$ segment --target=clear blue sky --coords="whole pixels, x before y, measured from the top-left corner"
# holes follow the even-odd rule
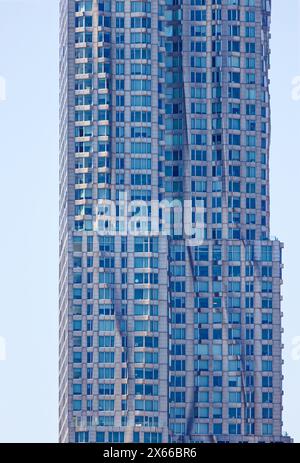
[[[0,336],[6,339],[7,359],[0,362],[0,442],[57,442],[58,405],[57,383],[58,313],[58,142],[58,0],[0,0],[0,75],[6,79],[7,99],[0,103],[0,145],[1,161],[0,180],[3,193],[2,209],[2,225],[0,229],[1,262],[0,271],[1,292],[0,309]],[[300,73],[300,2],[296,0],[273,0],[272,51],[272,134],[271,167],[272,195],[272,233],[285,242],[285,265],[283,294],[285,361],[284,428],[300,443],[300,428],[298,418],[300,414],[300,349],[292,351],[293,343],[300,334],[299,264],[300,260],[299,232],[300,164],[300,100],[292,100],[292,79]]]

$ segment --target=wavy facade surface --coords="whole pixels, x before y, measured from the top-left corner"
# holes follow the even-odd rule
[[[270,135],[269,60],[270,0],[178,0],[124,1],[60,0],[60,74],[61,78],[60,115],[60,441],[65,442],[260,442],[288,441],[282,435],[282,362],[281,325],[282,243],[270,239],[269,215],[269,157]],[[187,224],[201,231],[201,239],[196,242],[186,228]],[[171,201],[170,222],[167,234],[164,226],[166,205]],[[129,228],[124,220],[125,209],[130,223]],[[115,221],[110,220],[115,206]]]

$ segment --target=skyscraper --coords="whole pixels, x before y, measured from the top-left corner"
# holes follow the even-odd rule
[[[60,321],[60,441],[68,442],[268,442],[289,440],[282,436],[282,362],[281,325],[282,243],[270,239],[269,176],[270,121],[269,68],[270,0],[60,0]],[[188,223],[196,230],[201,229],[202,239],[195,240],[185,227]],[[171,225],[165,230],[165,209]],[[179,217],[184,229],[177,227]]]

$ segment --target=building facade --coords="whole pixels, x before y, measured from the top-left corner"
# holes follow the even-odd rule
[[[269,68],[270,0],[60,0],[60,7],[60,441],[65,442],[276,442],[288,440],[282,436],[282,329],[281,325],[282,243],[270,239],[269,176],[270,121]],[[184,226],[186,208],[190,209],[190,223],[195,229],[201,221],[202,240],[195,243],[185,231],[176,229],[176,213]],[[171,202],[184,207],[170,208],[171,223],[167,233],[163,233],[165,214],[157,213],[158,231],[151,221],[155,206]],[[125,208],[131,225],[124,222]],[[115,205],[115,220],[110,220]]]

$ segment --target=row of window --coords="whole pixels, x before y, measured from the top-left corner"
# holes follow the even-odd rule
[[[124,443],[124,439],[125,433],[123,432],[107,432],[109,433],[101,432],[97,432],[95,442],[100,443],[108,442],[111,443]],[[148,443],[162,443],[162,434],[153,432],[143,432],[145,433],[134,432],[134,442],[136,443],[140,442],[140,434],[143,435],[141,442]],[[88,431],[80,432],[75,432],[75,443],[86,443],[90,442],[90,435]]]

